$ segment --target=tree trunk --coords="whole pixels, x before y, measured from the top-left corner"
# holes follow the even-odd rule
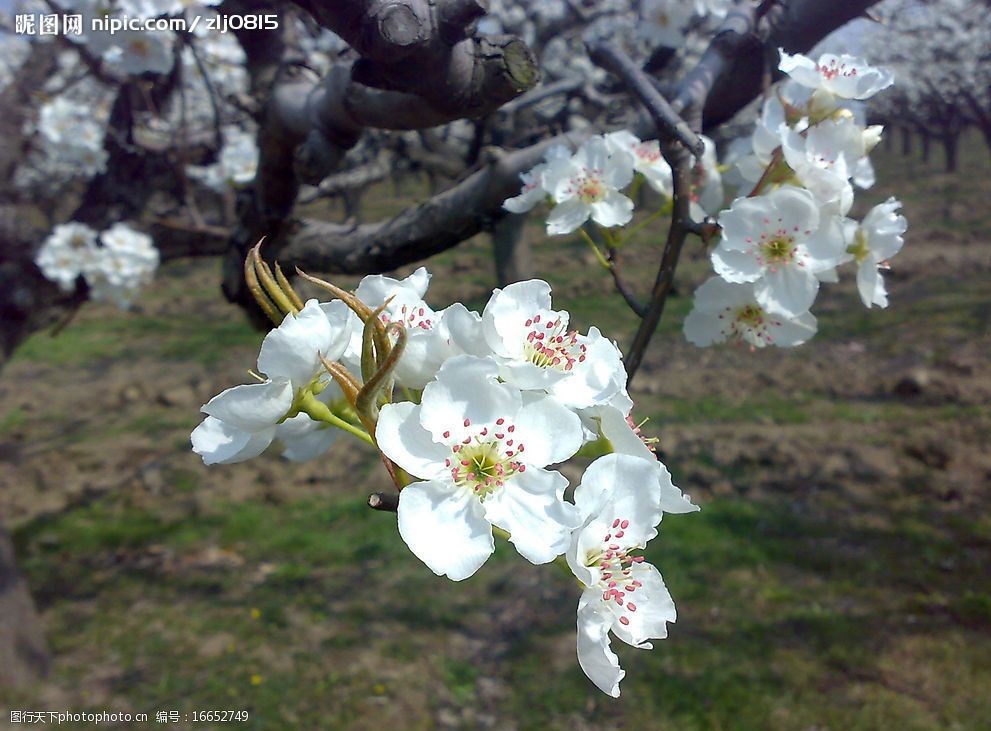
[[[497,279],[500,287],[532,277],[532,257],[530,247],[524,236],[526,215],[507,215],[496,224],[491,234]]]
[[[893,133],[887,133],[882,136],[883,145],[885,150],[889,152],[893,151],[895,142],[895,137]],[[886,130],[891,128],[889,126]]]
[[[931,156],[931,138],[926,134],[921,135],[922,160],[926,163],[930,162]]]
[[[906,126],[901,129],[901,142],[902,140],[901,151],[903,156],[910,156],[912,148],[911,132]]]
[[[35,683],[48,672],[49,659],[40,622],[25,582],[18,572],[15,563],[12,543],[4,527],[0,524],[0,688],[7,688]]]
[[[942,141],[945,153],[945,168],[947,173],[956,173],[958,164],[958,150],[959,134],[951,134],[944,137]]]

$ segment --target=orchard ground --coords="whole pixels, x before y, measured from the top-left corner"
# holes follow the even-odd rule
[[[395,530],[395,517],[366,508],[367,494],[388,485],[372,451],[345,439],[322,461],[294,467],[273,454],[240,465],[206,468],[188,447],[200,404],[226,387],[247,381],[261,337],[219,296],[216,261],[185,261],[167,265],[133,314],[88,305],[58,337],[38,333],[22,348],[0,377],[0,513],[13,530],[20,560],[40,609],[55,663],[47,683],[0,698],[0,709],[143,712],[249,710],[247,729],[979,729],[991,719],[991,364],[990,167],[986,151],[973,140],[959,176],[878,149],[879,182],[854,213],[893,194],[903,198],[911,229],[888,278],[890,309],[866,311],[846,268],[843,284],[824,288],[815,307],[821,333],[799,350],[696,349],[679,334],[693,289],[708,275],[703,247],[691,241],[679,270],[678,287],[633,390],[677,484],[703,506],[700,514],[667,517],[647,555],[664,574],[680,611],[669,638],[647,653],[614,642],[628,675],[619,702],[602,695],[584,678],[575,658],[576,585],[553,567],[531,567],[505,544],[474,578],[457,584],[436,577],[410,554]],[[528,229],[539,273],[553,284],[556,306],[569,309],[581,329],[593,323],[625,347],[636,323],[579,237],[547,240],[535,215]],[[435,275],[428,298],[438,309],[457,299],[479,308],[494,285],[487,238],[482,237],[425,263]],[[656,230],[644,230],[624,253],[624,269],[641,293],[650,286],[658,243]],[[368,218],[399,208],[409,198],[384,185],[365,205]]]

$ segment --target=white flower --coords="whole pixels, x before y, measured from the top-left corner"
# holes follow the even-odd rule
[[[882,277],[878,269],[886,268],[887,260],[899,252],[903,244],[903,235],[908,227],[905,217],[896,213],[902,204],[892,197],[885,202],[872,208],[859,226],[852,222],[847,226],[848,243],[847,252],[857,265],[857,287],[863,302],[868,307],[875,305],[884,308],[888,303],[887,295]]]
[[[893,76],[885,69],[872,67],[862,59],[845,54],[838,56],[829,53],[821,55],[817,62],[801,54],[791,55],[779,49],[780,57],[779,69],[787,74],[796,82],[809,89],[822,91],[843,99],[865,100],[893,84]]]
[[[680,48],[684,43],[684,34],[693,13],[693,8],[683,0],[642,0],[640,11],[640,21],[637,31],[638,36],[654,46],[662,46],[675,49]]]
[[[817,62],[800,54],[791,55],[779,49],[781,59],[778,67],[799,84],[812,90],[808,108],[810,115],[818,119],[827,116],[840,105],[840,100],[865,100],[893,84],[893,75],[884,69],[872,67],[861,59],[848,55],[823,54]]]
[[[627,130],[621,130],[604,135],[604,140],[611,151],[625,151],[633,156],[635,171],[643,175],[645,180],[652,189],[670,198],[673,193],[673,185],[672,172],[670,167],[663,157],[657,140],[642,141]]]
[[[258,370],[269,377],[265,382],[233,387],[212,398],[201,410],[209,416],[192,432],[191,439],[194,452],[201,455],[206,464],[239,462],[259,455],[271,442],[276,435],[277,429],[289,413],[300,391],[309,387],[317,380],[328,381],[319,356],[335,361],[342,354],[350,338],[349,309],[339,300],[322,306],[314,299],[308,301],[298,315],[288,314],[279,327],[270,331],[263,341],[257,364]]]
[[[37,253],[35,261],[46,278],[55,282],[65,291],[70,291],[74,288],[77,278],[90,266],[98,251],[97,240],[97,232],[84,224],[73,222],[56,226]]]
[[[693,168],[691,211],[692,218],[700,221],[708,215],[715,215],[722,209],[725,196],[722,181],[722,177],[719,171],[715,145],[711,139],[702,135],[704,150],[703,156]]]
[[[630,455],[648,460],[657,460],[650,442],[655,440],[646,440],[642,437],[640,429],[632,418],[631,412],[634,404],[624,389],[607,403],[584,409],[579,412],[587,431],[586,437],[588,441],[593,441],[601,437],[606,439],[610,443],[613,453]]]
[[[222,190],[228,186],[240,186],[250,182],[255,178],[258,162],[258,151],[255,141],[254,135],[235,125],[228,125],[223,128],[223,144],[216,163],[208,166],[188,166],[187,170],[191,176],[201,179],[209,187],[216,190]]]
[[[583,441],[579,418],[549,397],[526,394],[498,380],[498,367],[490,359],[461,355],[446,362],[433,382],[425,387],[420,405],[409,402],[383,405],[375,435],[380,449],[401,468],[424,481],[412,483],[401,491],[398,512],[399,532],[414,554],[436,573],[458,581],[473,575],[494,550],[490,524],[508,530],[519,553],[533,563],[547,563],[566,550],[571,529],[579,522],[574,507],[562,499],[567,480],[558,473],[543,468],[571,457]]]
[[[549,196],[549,191],[544,187],[543,174],[550,162],[554,160],[561,160],[570,158],[571,152],[565,145],[555,144],[549,148],[545,155],[545,162],[539,164],[530,170],[520,175],[523,185],[521,192],[518,196],[507,199],[503,204],[503,208],[514,214],[521,214],[529,211]]]
[[[580,409],[607,402],[625,388],[627,376],[619,349],[593,326],[585,336],[568,329],[569,313],[552,310],[550,285],[541,280],[527,280],[494,291],[481,316],[480,337],[463,314],[461,327],[449,326],[448,335],[458,350],[476,355],[490,355],[498,362],[500,377],[520,389],[545,391],[569,408]]]
[[[715,19],[721,19],[725,17],[729,9],[733,4],[733,0],[694,0],[695,12],[702,17],[709,16]]]
[[[579,665],[596,686],[613,697],[619,697],[619,683],[625,674],[610,647],[609,631],[628,644],[643,649],[651,649],[650,639],[667,637],[666,624],[677,619],[674,603],[657,569],[633,553],[657,534],[656,528],[664,512],[683,513],[699,510],[672,483],[668,472],[659,461],[612,453],[600,458],[589,466],[575,492],[576,505],[585,521],[573,534],[567,557],[569,566],[585,588],[579,601],[577,620]]]
[[[719,223],[722,228],[722,239],[712,254],[713,269],[726,281],[735,283],[756,282],[754,290],[757,301],[764,310],[789,317],[796,317],[809,309],[820,286],[815,273],[836,265],[842,256],[842,237],[836,235],[835,226],[820,226],[819,209],[811,194],[803,189],[785,186],[763,196],[737,199],[730,208],[719,216]]]
[[[548,216],[546,232],[550,235],[567,234],[579,228],[589,217],[603,227],[623,226],[632,219],[634,203],[618,191],[631,183],[634,173],[632,155],[619,151],[611,152],[602,137],[593,137],[584,143],[572,157],[566,160],[552,160],[543,173],[544,187],[551,193],[556,205]]]
[[[91,106],[72,101],[60,96],[42,106],[38,117],[38,129],[43,139],[42,145],[45,155],[61,169],[69,171],[74,175],[87,176],[104,171],[108,156],[103,147],[105,126],[94,119],[94,113]]]
[[[811,127],[803,135],[793,129],[782,128],[782,148],[785,160],[803,186],[823,205],[831,204],[829,209],[844,215],[849,209],[853,200],[853,191],[849,181],[857,162],[866,155],[865,132],[851,117],[843,116],[839,120],[829,119]]]
[[[791,318],[782,315],[769,313],[757,302],[752,283],[731,283],[713,276],[696,290],[693,309],[684,321],[684,332],[689,341],[701,347],[730,340],[747,343],[754,349],[770,345],[785,347],[797,346],[805,342],[815,334],[817,327],[816,318],[807,311]]]
[[[354,295],[374,310],[392,298],[380,317],[384,323],[400,322],[406,327],[407,339],[406,347],[395,372],[396,384],[421,390],[435,375],[443,362],[455,352],[447,344],[446,331],[438,327],[443,315],[434,311],[423,299],[431,277],[426,268],[421,267],[402,281],[383,275],[368,275],[359,284]],[[358,317],[352,313],[352,339],[341,361],[353,372],[359,375],[363,327]]]
[[[96,301],[108,301],[126,309],[141,288],[150,281],[159,263],[159,254],[150,236],[134,229],[121,221],[100,234],[101,245],[83,266],[83,273],[90,288],[90,298]]]
[[[104,53],[104,59],[109,66],[123,74],[136,75],[147,72],[162,74],[170,72],[174,62],[173,51],[173,37],[170,33],[158,32],[123,30],[113,36],[112,43]]]

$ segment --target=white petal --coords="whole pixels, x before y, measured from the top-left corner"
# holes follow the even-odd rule
[[[594,221],[604,227],[622,226],[629,222],[633,216],[634,202],[620,193],[613,191],[609,191],[603,200],[591,204],[591,216]]]
[[[591,208],[576,197],[557,204],[550,213],[547,220],[546,229],[548,235],[561,235],[571,233],[581,226],[588,218],[591,213]]]
[[[495,550],[490,524],[484,519],[484,510],[479,500],[467,490],[435,481],[412,483],[401,491],[398,512],[399,532],[413,553],[438,575],[445,575],[456,582],[472,576]]]
[[[551,289],[549,284],[542,280],[533,279],[511,284],[504,288],[495,290],[486,305],[481,318],[483,334],[490,348],[498,355],[510,358],[517,358],[522,354],[529,329],[525,323],[536,314],[551,311]]]
[[[579,664],[586,676],[602,691],[617,699],[620,695],[619,683],[625,676],[625,671],[620,668],[618,658],[610,648],[608,632],[610,618],[601,616],[596,610],[595,600],[588,597],[593,592],[585,592],[580,599],[577,616],[577,651]]]
[[[676,610],[673,600],[657,568],[647,562],[633,566],[633,577],[643,585],[632,592],[627,592],[624,604],[624,610],[617,611],[617,618],[610,628],[618,638],[631,645],[645,649],[649,649],[648,639],[664,639],[667,635],[667,623],[676,621]],[[629,624],[624,624],[619,621],[619,615],[627,618]],[[629,602],[634,602],[635,610],[629,611]]]
[[[438,327],[441,334],[448,338],[449,343],[454,352],[482,356],[490,354],[491,350],[487,344],[483,332],[481,316],[477,312],[469,311],[462,303],[455,303],[442,311],[440,323]]]
[[[571,531],[582,521],[574,505],[563,501],[561,495],[567,486],[567,479],[558,473],[539,469],[529,469],[524,473],[515,475],[501,488],[483,502],[486,520],[512,534],[510,540],[524,558],[535,564],[543,564],[551,561],[566,551],[570,543]]]
[[[811,313],[807,312],[795,318],[783,318],[778,320],[776,315],[768,315],[770,336],[769,340],[774,345],[781,347],[794,347],[802,344],[814,336],[817,330],[817,320]]]
[[[452,455],[449,448],[434,441],[428,431],[420,425],[420,406],[409,401],[393,404],[387,404],[382,407],[376,429],[375,437],[379,447],[386,456],[412,475],[424,479],[442,479],[449,474],[445,466],[445,460]]]
[[[276,427],[275,436],[284,446],[283,457],[293,462],[303,462],[311,460],[324,454],[334,442],[341,431],[337,429],[313,420],[305,414],[299,414],[294,417],[285,421]]]
[[[211,399],[201,410],[206,413],[245,431],[256,432],[276,425],[286,414],[292,405],[293,397],[293,388],[287,379],[280,379],[264,383],[241,385],[227,389]]]
[[[598,515],[602,522],[610,526],[615,519],[628,520],[620,545],[631,546],[640,546],[656,534],[655,528],[662,517],[660,483],[662,466],[655,460],[647,460],[623,454],[609,454],[595,460],[586,470],[574,494],[575,504],[584,516]],[[604,532],[594,525],[581,530],[588,531],[593,540],[601,543]]]
[[[193,451],[201,456],[205,464],[228,464],[246,460],[261,454],[270,443],[274,435],[274,427],[257,433],[247,432],[209,415],[191,434],[191,440]]]
[[[876,305],[884,309],[888,304],[887,295],[882,276],[878,270],[876,260],[869,256],[857,269],[857,284],[859,293],[864,304],[869,308]]]
[[[658,480],[660,491],[660,505],[662,510],[667,513],[680,514],[700,511],[699,506],[692,503],[690,498],[674,485],[669,471],[663,463],[658,460]]]
[[[330,346],[334,343],[334,334],[326,315],[314,298],[296,315],[288,314],[279,327],[269,332],[263,341],[258,359],[258,367],[261,372],[273,379],[282,377],[290,380],[295,387],[305,386],[315,375],[319,367],[318,352],[334,361],[341,353],[329,353]]]
[[[455,435],[469,427],[464,422],[478,426],[493,424],[498,418],[511,418],[520,410],[521,396],[517,389],[507,384],[497,382],[499,372],[497,364],[490,358],[480,358],[466,355],[448,359],[438,373],[436,379],[425,387],[421,398],[420,422],[438,442],[452,443],[452,439],[457,440]]]
[[[728,336],[724,326],[724,320],[720,319],[717,313],[702,311],[698,309],[693,309],[686,318],[683,324],[683,330],[687,340],[697,346],[702,347],[724,342]]]
[[[712,251],[711,258],[714,269],[718,275],[728,282],[737,283],[754,282],[760,277],[762,270],[761,265],[753,255],[741,251],[729,249],[721,243]]]
[[[541,468],[551,464],[559,463],[571,457],[581,447],[583,434],[579,417],[550,396],[544,396],[532,400],[528,399],[513,421],[516,428],[516,442],[525,446],[525,451],[517,456],[528,466]]]
[[[796,266],[779,266],[775,271],[767,271],[762,279],[757,282],[754,287],[756,299],[761,306],[770,313],[781,314],[788,317],[795,317],[809,309],[814,301],[819,287],[819,282],[813,274]]]
[[[602,434],[611,444],[615,453],[626,454],[648,460],[655,459],[654,454],[649,450],[644,442],[635,432],[621,411],[611,406],[601,406],[599,410],[600,426]]]

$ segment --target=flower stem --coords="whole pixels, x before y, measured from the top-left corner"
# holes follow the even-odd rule
[[[316,421],[323,422],[341,429],[374,446],[375,442],[367,432],[335,415],[327,405],[317,399],[311,394],[305,394],[302,398],[300,404],[300,411]]]
[[[631,240],[633,236],[664,213],[664,208],[662,207],[645,218],[629,229],[624,236],[620,237],[614,245],[617,248]]]
[[[606,270],[610,270],[611,266],[598,246],[584,228],[579,228],[578,230],[583,238],[592,249],[596,256],[600,265]]]

